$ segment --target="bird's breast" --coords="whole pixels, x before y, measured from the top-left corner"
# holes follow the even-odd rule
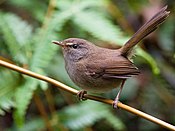
[[[88,91],[92,92],[101,93],[109,91],[116,87],[120,85],[121,80],[117,79],[105,79],[101,77],[94,77],[94,76],[96,72],[89,72],[88,68],[85,66],[87,65],[83,63],[85,62],[73,62],[71,63],[66,63],[66,69],[69,76],[74,83],[81,88]],[[91,74],[94,73],[94,75]]]

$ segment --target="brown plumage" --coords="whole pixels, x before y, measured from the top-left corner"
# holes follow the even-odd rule
[[[114,88],[115,88],[121,84],[119,93],[118,93],[116,98],[114,102],[114,106],[116,109],[119,98],[121,92],[126,79],[139,74],[138,68],[128,59],[131,54],[132,48],[141,40],[156,29],[157,29],[160,24],[165,21],[169,14],[166,10],[168,6],[165,6],[147,22],[132,36],[130,40],[128,40],[124,46],[119,49],[115,50],[99,47],[86,40],[77,38],[71,38],[64,40],[60,42],[56,41],[52,42],[61,46],[62,46],[66,67],[66,69],[70,77],[73,81],[77,85],[84,90],[94,92],[106,92]],[[83,99],[83,95],[84,91],[80,91],[79,95],[80,99]]]

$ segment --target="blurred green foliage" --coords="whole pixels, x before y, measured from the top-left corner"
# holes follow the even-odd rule
[[[132,2],[132,1],[93,0],[45,0],[41,1],[37,0],[10,0],[0,2],[0,59],[10,62],[33,71],[37,73],[55,78],[73,87],[76,87],[69,78],[64,68],[64,61],[62,57],[61,50],[55,45],[51,44],[51,40],[62,40],[66,38],[73,37],[83,38],[98,44],[100,46],[111,48],[120,46],[126,42],[132,34],[130,34],[130,30],[134,30],[134,25],[138,28],[139,15],[145,6],[149,7],[152,4],[147,1]],[[9,70],[0,66],[0,115],[1,113],[0,122],[5,123],[0,129],[17,130],[76,130],[132,130],[130,129],[146,130],[145,126],[151,130],[158,130],[161,128],[149,122],[140,120],[136,117],[122,111],[115,112],[110,107],[100,103],[90,101],[79,103],[74,97],[66,93],[53,88],[48,84]],[[138,78],[131,78],[126,85],[122,94],[121,100],[137,108],[145,111],[153,115],[175,124],[175,98],[174,94],[175,64],[175,51],[174,36],[175,28],[174,21],[175,19],[173,10],[175,10],[175,2],[169,1],[167,3],[172,11],[171,15],[156,33],[156,37],[152,37],[143,42],[144,46],[135,50],[138,57],[134,58],[135,63],[140,69],[142,73]],[[113,99],[117,93],[115,90],[103,96]],[[122,17],[124,22],[130,25],[125,27],[121,21]],[[164,3],[156,2],[157,6]],[[130,18],[131,21],[138,21],[136,22],[128,22]],[[10,122],[8,118],[14,118]],[[143,19],[145,14],[142,14]]]

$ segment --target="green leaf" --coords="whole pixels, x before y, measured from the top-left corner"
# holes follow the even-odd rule
[[[44,70],[49,65],[51,60],[55,54],[57,50],[58,49],[54,47],[56,46],[52,44],[51,41],[52,40],[56,39],[56,35],[54,31],[55,31],[55,26],[49,26],[45,28],[41,28],[39,32],[36,32],[33,42],[35,43],[34,52],[29,66],[31,70],[37,73],[46,75],[45,71]],[[36,82],[36,80],[31,79],[27,79],[23,86],[19,89],[16,95],[16,101],[18,106],[16,109],[14,117],[15,117],[16,122],[19,126],[23,125],[25,113],[26,113],[26,110],[32,98],[33,93],[36,88],[40,85],[42,85],[42,89],[47,89],[47,84],[40,84],[43,82]],[[64,24],[64,16],[62,20],[63,21],[56,21],[56,19],[55,18],[51,20],[51,23],[55,25],[58,24],[59,24],[60,28],[62,27],[62,24]]]
[[[105,117],[108,122],[112,125],[114,129],[119,130],[124,130],[126,128],[122,121],[117,117],[110,113],[108,113],[108,115],[107,113]]]
[[[72,130],[77,130],[87,126],[91,126],[97,121],[104,118],[104,119],[109,120],[110,125],[112,122],[113,127],[116,129],[124,129],[124,127],[120,119],[116,118],[117,117],[107,118],[112,116],[114,116],[113,115],[108,107],[110,106],[104,105],[104,104],[92,101],[87,101],[76,105],[65,108],[60,111],[59,112],[59,117],[61,122],[67,127]],[[113,124],[116,122],[120,122],[115,125],[115,127]]]
[[[146,52],[140,48],[136,50],[138,52],[136,54],[144,58],[150,65],[154,74],[159,74],[160,72],[160,71],[156,62],[154,59],[155,58],[151,58],[153,57]]]
[[[57,7],[63,11],[70,10],[71,10],[72,13],[76,13],[78,10],[78,12],[83,10],[86,9],[94,7],[95,8],[100,7],[105,4],[105,1],[103,0],[80,0],[82,1],[78,0],[73,0],[75,1],[69,0],[65,0],[63,1],[58,1],[57,3]]]
[[[38,84],[38,81],[32,78],[27,78],[23,85],[20,86],[17,90],[15,94],[16,108],[15,107],[14,118],[16,123],[18,127],[22,127],[24,123],[24,117],[26,113],[26,110],[32,98],[34,90],[35,90]]]
[[[26,22],[21,19],[17,16],[9,13],[10,14],[0,14],[1,19],[0,28],[3,35],[3,36],[5,43],[7,46],[11,56],[18,62],[27,64],[28,58],[29,58],[28,56],[30,53],[32,49],[31,49],[32,47],[30,43],[29,42],[32,36],[32,27]],[[12,21],[14,22],[11,22]]]
[[[12,30],[9,25],[9,23],[12,21],[13,21],[13,19],[14,17],[10,19],[10,21],[10,22],[8,20],[6,19],[10,17],[11,16],[7,16],[3,14],[0,14],[1,21],[0,24],[0,28],[3,35],[3,37],[6,42],[5,44],[8,46],[8,49],[12,56],[16,56],[17,52],[18,52],[20,47],[19,46],[16,39],[14,34],[13,34]]]
[[[12,5],[21,9],[23,9],[23,11],[28,11],[26,12],[30,13],[30,17],[35,17],[33,18],[39,21],[42,22],[45,14],[45,12],[47,8],[47,2],[44,1],[42,2],[35,0],[29,0],[31,1],[25,0],[11,0],[7,1],[7,2]],[[38,6],[39,4],[39,8]]]
[[[9,70],[4,69],[0,71],[0,111],[1,109],[0,114],[3,115],[6,113],[3,111],[8,111],[13,107],[15,107],[15,103],[13,99],[14,93],[16,90],[16,88],[19,83],[19,77],[18,73],[13,72]],[[8,83],[7,81],[8,79]]]
[[[108,19],[104,17],[104,15],[98,12],[92,11],[84,11],[82,12],[78,12],[75,16],[73,20],[76,25],[82,28],[86,31],[90,33],[95,37],[99,39],[104,41],[108,41],[113,43],[122,44],[126,42],[127,38],[123,36],[121,30]]]

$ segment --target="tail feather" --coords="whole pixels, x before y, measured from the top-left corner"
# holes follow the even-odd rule
[[[145,37],[158,28],[159,25],[164,22],[169,15],[170,11],[166,11],[167,7],[168,6],[165,6],[148,21],[130,38],[125,44],[124,46],[120,48],[121,52],[121,55],[126,56],[126,57],[130,55],[130,51],[131,52],[133,47],[140,41]]]

